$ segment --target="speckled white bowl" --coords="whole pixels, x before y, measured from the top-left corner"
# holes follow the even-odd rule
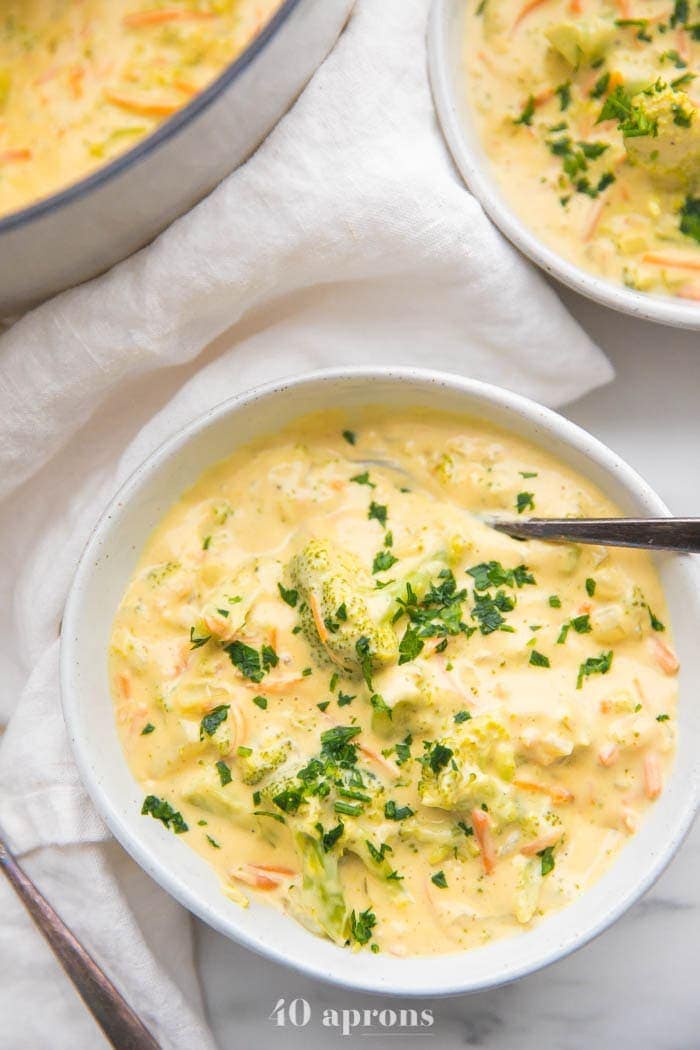
[[[469,106],[464,48],[467,30],[465,22],[466,0],[433,0],[428,29],[429,70],[434,101],[440,123],[452,156],[468,187],[478,199],[491,219],[518,248],[549,274],[590,299],[632,316],[682,328],[700,329],[700,304],[668,296],[641,293],[600,277],[575,265],[547,246],[515,212],[500,190],[488,159],[481,145]]]
[[[352,953],[311,935],[291,919],[254,900],[248,910],[240,909],[222,894],[216,875],[185,841],[139,813],[144,792],[129,772],[117,735],[107,673],[107,650],[113,616],[145,541],[171,505],[205,468],[256,436],[279,428],[299,415],[329,406],[352,408],[370,403],[399,408],[418,405],[479,416],[536,442],[591,478],[628,514],[658,516],[669,514],[663,503],[631,468],[594,438],[552,411],[504,390],[449,374],[410,369],[362,368],[316,373],[263,387],[218,405],[155,451],[121,489],[97,525],[80,562],[65,611],[62,631],[61,682],[66,725],[83,781],[96,807],[119,841],[152,878],[201,919],[243,945],[312,976],[354,989],[407,996],[435,996],[475,991],[508,982],[561,958],[604,930],[644,893],[665,867],[687,832],[697,805],[700,770],[700,708],[696,695],[700,672],[698,579],[692,557],[666,555],[658,558],[681,662],[680,744],[673,775],[636,836],[631,839],[608,874],[570,906],[522,934],[467,953],[426,959]]]

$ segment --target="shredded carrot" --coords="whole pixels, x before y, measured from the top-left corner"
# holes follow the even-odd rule
[[[584,9],[583,5],[582,0],[570,0],[569,9],[572,15],[578,15],[582,14]]]
[[[561,786],[552,785],[552,786],[533,781],[518,779],[514,779],[513,784],[522,790],[549,795],[554,802],[568,802],[573,801],[574,795],[567,789]]]
[[[476,808],[470,813],[476,839],[481,849],[482,863],[486,874],[491,874],[495,867],[496,855],[495,846],[491,829],[491,819],[489,814],[483,810]]]
[[[239,704],[232,704],[230,708],[230,713],[234,728],[234,737],[231,743],[231,750],[243,745],[246,741],[248,729],[246,718]]]
[[[535,10],[548,1],[549,0],[528,0],[520,11],[512,27],[511,32],[514,32],[527,17]]]
[[[589,242],[593,237],[602,217],[605,206],[605,201],[600,199],[593,202],[582,236],[582,241],[585,243]]]
[[[648,645],[655,660],[663,672],[669,676],[677,674],[680,666],[678,659],[674,651],[666,644],[656,637],[651,637],[648,641]]]
[[[383,768],[393,776],[396,777],[400,776],[400,770],[396,765],[384,756],[363,744],[358,744],[359,750],[378,765]]]
[[[610,767],[616,762],[619,756],[619,748],[613,743],[610,742],[603,745],[600,750],[598,756],[599,763],[605,767]]]
[[[553,845],[561,838],[562,831],[553,830],[548,833],[528,843],[519,850],[523,855],[532,856]]]
[[[328,640],[329,635],[320,613],[320,609],[315,595],[312,592],[309,596],[309,604],[316,629],[321,643],[325,646]]]
[[[276,889],[284,882],[294,877],[295,873],[287,869],[261,865],[246,864],[231,872],[233,878],[257,889],[264,890]]]
[[[645,756],[644,763],[644,780],[646,797],[651,800],[657,798],[661,792],[663,785],[663,780],[661,763],[658,754],[652,750]]]
[[[215,17],[213,12],[188,11],[177,9],[161,9],[130,13],[122,18],[122,23],[129,28],[136,28],[153,25],[159,25],[171,22],[196,21],[207,20]]]
[[[616,5],[618,9],[621,19],[626,20],[631,18],[631,8],[629,0],[616,0]]]
[[[129,699],[132,695],[131,680],[125,673],[120,673],[117,677],[118,684],[122,695],[125,699]]]
[[[141,115],[148,116],[169,116],[178,110],[179,106],[173,103],[133,99],[123,96],[111,91],[105,91],[105,97],[110,103],[128,111]]]
[[[9,149],[4,151],[0,151],[0,164],[9,163],[16,161],[22,161],[31,159],[32,155],[31,149]]]
[[[683,28],[678,28],[676,35],[676,49],[682,59],[688,62],[691,56],[690,49],[690,41],[687,33]]]
[[[700,282],[690,282],[682,286],[676,293],[679,297],[700,302]]]
[[[642,261],[650,264],[682,269],[696,270],[700,271],[700,260],[684,255],[674,255],[671,253],[663,253],[649,252],[642,255]]]
[[[197,94],[199,90],[196,86],[188,82],[180,80],[174,81],[174,85],[178,91],[180,91],[190,96]]]

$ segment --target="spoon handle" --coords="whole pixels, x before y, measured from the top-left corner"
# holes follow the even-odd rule
[[[33,920],[42,933],[108,1040],[116,1050],[160,1050],[159,1045],[108,978],[67,927],[17,863],[4,841],[0,837],[0,866]]]
[[[490,523],[494,528],[515,538],[536,538],[611,546],[632,547],[693,553],[700,553],[700,518],[632,519],[628,518],[594,519],[538,519],[534,518],[521,521],[491,519]]]

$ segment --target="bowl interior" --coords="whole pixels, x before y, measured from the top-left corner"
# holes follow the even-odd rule
[[[588,272],[570,262],[546,245],[518,216],[499,188],[488,158],[483,149],[470,111],[464,42],[466,38],[466,0],[433,0],[428,35],[429,68],[432,90],[439,121],[452,156],[465,181],[492,220],[515,245],[548,273],[587,297],[622,312],[673,326],[700,329],[700,309],[694,304],[670,297],[641,293]]]
[[[668,513],[661,502],[631,469],[589,435],[550,411],[507,392],[459,378],[418,371],[374,369],[319,374],[268,387],[225,403],[180,433],[150,457],[120,491],[93,534],[77,572],[63,621],[61,677],[65,720],[85,786],[115,836],[153,878],[204,921],[251,948],[316,977],[368,991],[410,995],[454,994],[504,983],[552,961],[585,942],[608,925],[646,889],[667,863],[691,823],[697,799],[700,708],[693,699],[700,662],[695,636],[699,610],[694,566],[688,556],[660,556],[657,562],[665,587],[682,666],[678,756],[672,777],[638,834],[629,842],[610,871],[574,904],[526,933],[459,956],[458,967],[453,956],[405,959],[347,952],[312,936],[290,919],[255,901],[244,911],[223,896],[217,878],[201,857],[159,824],[139,816],[143,792],[128,770],[117,734],[107,676],[106,655],[113,616],[146,539],[171,504],[212,463],[226,456],[237,446],[331,403],[340,408],[379,403],[387,407],[421,406],[479,416],[541,444],[598,484],[626,513],[659,516]]]

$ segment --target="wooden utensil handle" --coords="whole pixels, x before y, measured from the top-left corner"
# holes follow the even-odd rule
[[[17,863],[6,844],[0,839],[0,866],[33,920],[44,936],[67,974],[109,1041],[116,1050],[160,1050],[159,1045],[105,974],[79,942]]]

